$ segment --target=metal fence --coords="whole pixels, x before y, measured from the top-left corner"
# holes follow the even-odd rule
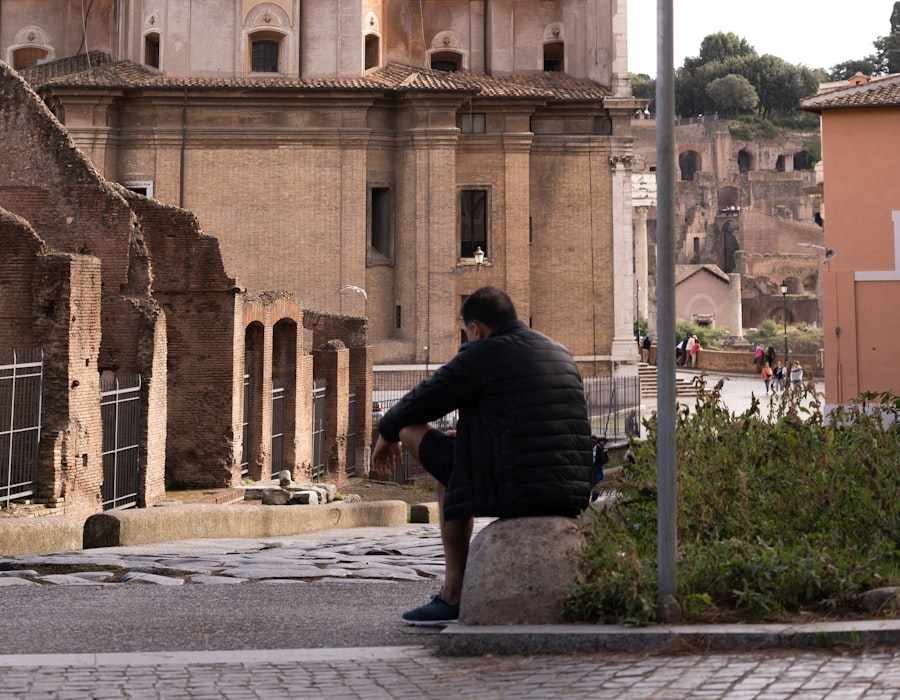
[[[624,441],[632,437],[640,437],[641,412],[640,379],[635,377],[589,378],[584,379],[586,401],[593,435],[604,436],[611,442]]]
[[[285,386],[283,380],[273,380],[272,389],[272,412],[271,435],[271,478],[276,478],[284,467],[284,432],[285,410]]]
[[[314,381],[313,394],[313,415],[312,420],[313,462],[311,466],[311,476],[314,480],[323,478],[326,474],[325,453],[325,431],[326,407],[327,381],[319,379]]]
[[[36,489],[41,425],[43,358],[43,350],[0,351],[0,500],[6,508],[11,500],[33,495]]]
[[[640,380],[636,375],[632,377],[596,378],[589,377],[584,379],[584,389],[592,433],[606,438],[613,443],[626,441],[629,437],[640,437],[641,413]],[[433,374],[433,370],[392,370],[375,372],[373,397],[381,406],[382,410],[386,412],[410,389],[423,379]],[[406,483],[428,476],[417,460],[404,449],[401,463],[395,472],[394,480],[399,483]],[[456,428],[456,413],[450,413],[434,422],[441,429]]]
[[[356,386],[351,386],[349,395],[348,406],[348,422],[349,426],[347,435],[346,446],[346,460],[345,469],[347,477],[352,477],[356,475],[356,471],[357,455],[356,456],[357,444],[356,424],[357,416],[358,396]]]
[[[103,510],[136,506],[140,468],[141,377],[136,375],[101,378],[100,406],[103,431],[102,439],[103,481],[101,490]]]

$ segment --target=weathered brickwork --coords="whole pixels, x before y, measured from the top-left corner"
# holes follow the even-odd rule
[[[229,270],[216,238],[205,234],[194,213],[147,198],[105,181],[74,145],[54,117],[16,75],[0,63],[0,137],[0,241],[8,252],[0,263],[0,348],[43,347],[46,359],[45,410],[38,487],[42,499],[79,518],[101,509],[103,423],[100,419],[100,376],[137,375],[141,377],[140,450],[137,506],[149,506],[164,498],[167,486],[223,487],[241,482],[245,445],[249,478],[268,478],[273,468],[273,385],[284,389],[283,440],[279,445],[278,462],[298,477],[309,476],[312,459],[312,388],[316,377],[311,353],[317,331],[354,347],[353,363],[349,351],[328,410],[341,425],[341,436],[326,435],[333,445],[346,445],[349,382],[367,382],[372,379],[365,320],[312,313],[314,331],[290,294],[276,291],[251,296]],[[356,459],[363,465],[369,448],[365,410]],[[245,412],[244,371],[251,376]],[[371,400],[369,383],[358,386],[361,395]],[[347,458],[331,451],[342,467]]]

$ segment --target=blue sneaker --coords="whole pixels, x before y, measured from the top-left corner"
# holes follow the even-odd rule
[[[402,618],[407,624],[419,626],[442,626],[457,623],[459,615],[459,605],[451,605],[445,602],[438,593],[429,603],[407,611],[403,613]]]

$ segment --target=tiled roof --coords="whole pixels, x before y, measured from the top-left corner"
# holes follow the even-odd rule
[[[675,284],[678,285],[695,274],[703,270],[726,282],[730,282],[728,275],[723,272],[717,265],[711,264],[699,264],[695,265],[675,265]]]
[[[564,101],[600,100],[610,93],[594,81],[572,78],[562,73],[541,73],[500,76],[462,72],[445,72],[396,64],[389,65],[357,78],[320,78],[292,79],[277,77],[239,78],[187,77],[168,76],[148,67],[128,61],[113,61],[108,54],[92,52],[24,69],[20,73],[36,89],[55,86],[62,87],[156,88],[217,88],[383,90],[391,91],[466,92],[485,96],[533,98]]]
[[[852,86],[844,86],[822,92],[806,98],[801,101],[801,108],[808,111],[817,112],[828,109],[835,109],[869,107],[891,107],[900,106],[900,74],[892,74],[886,76],[874,78],[868,83]]]
[[[83,54],[22,70],[21,74],[35,89],[53,86],[65,87],[162,88],[170,87],[215,88],[254,88],[267,89],[290,88],[317,89],[384,89],[380,83],[365,78],[291,79],[280,77],[238,78],[196,77],[181,77],[169,76],[148,67],[128,61],[114,61],[106,54],[92,51],[90,63]]]

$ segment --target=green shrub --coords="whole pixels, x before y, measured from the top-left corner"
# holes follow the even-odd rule
[[[764,418],[757,398],[742,415],[730,414],[721,401],[721,382],[710,390],[701,381],[694,411],[682,407],[677,414],[678,530],[678,599],[688,619],[779,620],[801,612],[852,614],[858,594],[870,588],[900,584],[900,400],[892,396],[865,395],[860,402],[833,410],[826,421],[812,386],[771,398],[771,412]],[[636,463],[627,466],[617,480],[603,483],[618,494],[614,502],[584,518],[586,545],[581,561],[584,581],[567,600],[567,614],[580,620],[642,624],[656,620],[657,548],[656,417],[644,421],[648,439],[630,445]]]

